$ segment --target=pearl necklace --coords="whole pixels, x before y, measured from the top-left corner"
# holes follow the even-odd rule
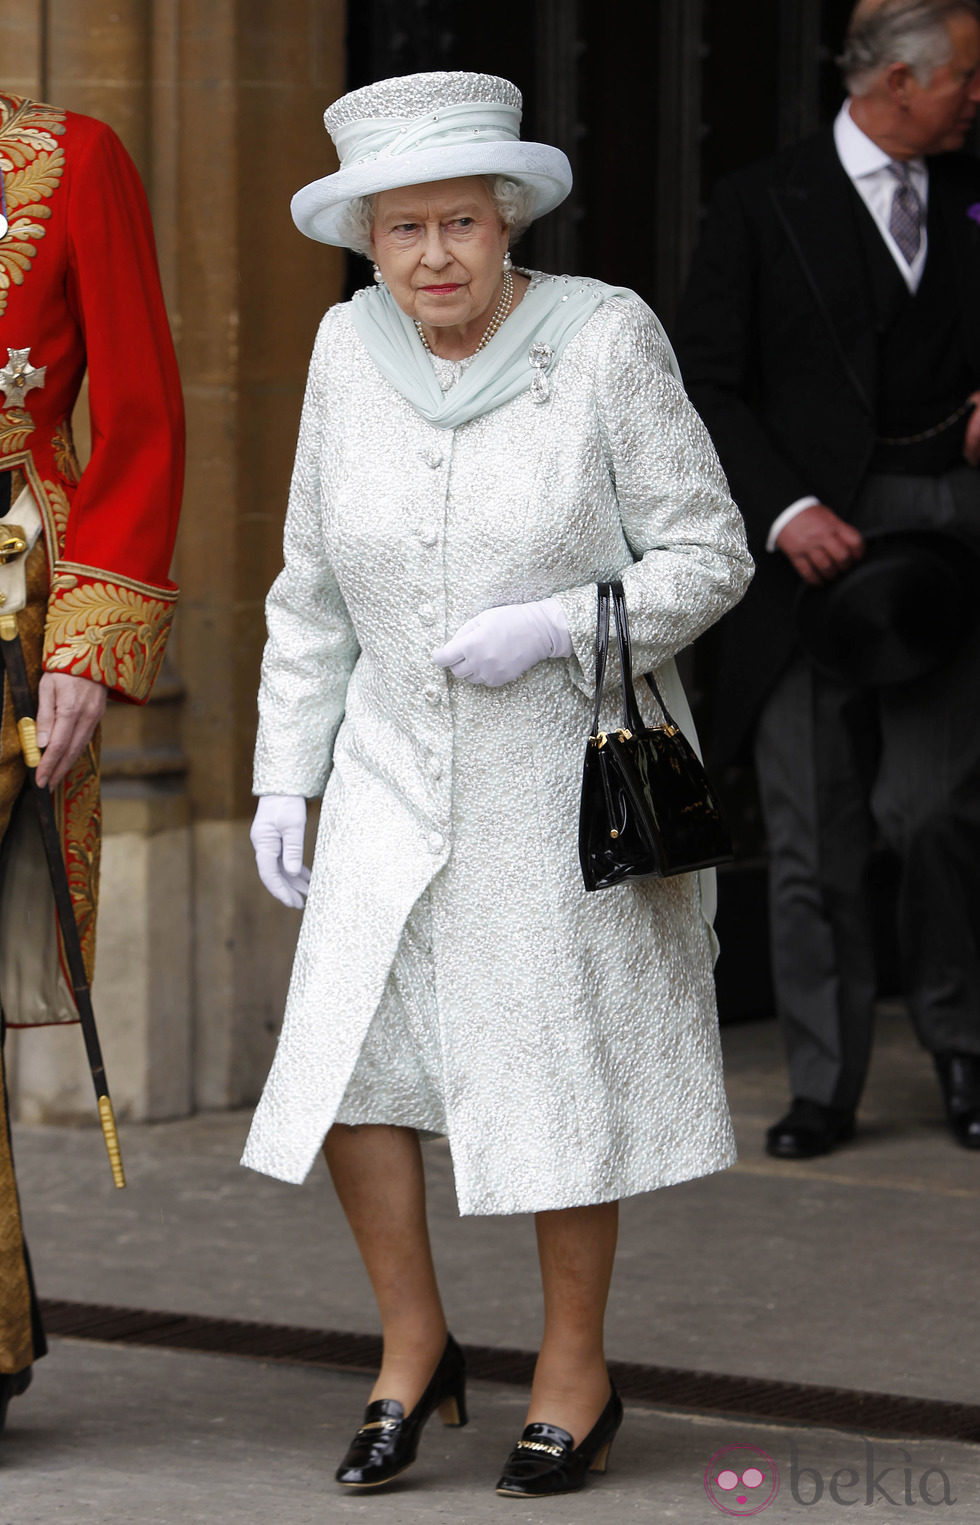
[[[502,291],[497,306],[483,335],[473,354],[479,353],[493,338],[509,314],[513,302],[514,290],[513,272],[507,271],[504,276]],[[426,338],[421,322],[416,318],[414,326],[423,346],[430,355],[435,355]]]

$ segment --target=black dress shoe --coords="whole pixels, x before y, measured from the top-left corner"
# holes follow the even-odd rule
[[[9,1402],[12,1397],[18,1396],[26,1391],[32,1381],[32,1368],[28,1367],[15,1374],[0,1374],[0,1434],[3,1431]]]
[[[980,1149],[980,1058],[970,1055],[945,1054],[933,1056],[944,1097],[948,1125],[955,1139],[965,1148]]]
[[[363,1425],[357,1432],[336,1474],[336,1481],[351,1489],[375,1488],[390,1482],[414,1462],[422,1428],[434,1410],[438,1409],[445,1425],[462,1426],[467,1423],[465,1399],[465,1362],[461,1349],[450,1334],[436,1370],[414,1409],[406,1416],[401,1402],[389,1399],[375,1400],[366,1407]]]
[[[807,1159],[828,1153],[853,1137],[855,1124],[853,1112],[830,1107],[806,1098],[795,1098],[787,1115],[766,1131],[766,1152],[773,1157],[784,1159]]]
[[[610,1447],[623,1418],[622,1403],[614,1386],[607,1404],[593,1428],[578,1447],[574,1446],[573,1437],[564,1429],[542,1422],[528,1424],[508,1458],[496,1488],[498,1494],[516,1497],[541,1497],[567,1493],[583,1488],[587,1472],[605,1473]]]

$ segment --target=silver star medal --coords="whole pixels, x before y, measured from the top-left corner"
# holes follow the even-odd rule
[[[0,390],[4,393],[7,406],[23,402],[24,397],[32,388],[45,386],[46,367],[36,367],[30,364],[30,347],[22,349],[8,348],[8,362],[0,371]]]
[[[545,403],[550,395],[550,387],[546,373],[553,359],[553,350],[548,344],[539,342],[531,345],[528,354],[528,361],[534,372],[530,390],[532,400],[539,405]]]

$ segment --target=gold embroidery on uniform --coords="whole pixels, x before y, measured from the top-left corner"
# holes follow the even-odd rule
[[[74,574],[75,582],[71,583],[65,582],[64,586],[74,586],[79,577],[91,580],[100,579],[120,588],[127,588],[142,596],[176,604],[179,594],[177,587],[164,588],[158,585],[131,578],[104,568],[65,560],[60,560],[57,569],[59,579]]]
[[[3,171],[9,230],[0,243],[0,317],[5,312],[10,286],[22,284],[37,253],[36,244],[45,234],[44,222],[51,216],[51,208],[44,204],[58,188],[65,167],[65,152],[55,139],[66,131],[65,113],[56,108],[0,92],[0,167]]]
[[[5,174],[5,192],[9,217],[10,211],[24,207],[33,208],[38,215],[49,216],[50,210],[39,205],[41,199],[50,199],[60,182],[64,166],[64,149],[59,147],[50,152],[39,152],[33,162],[27,162],[20,171]]]
[[[87,976],[91,982],[94,972],[96,921],[101,841],[100,774],[99,760],[100,734],[97,730],[94,739],[73,765],[62,786],[62,836],[73,905],[78,925]]]
[[[79,584],[72,573],[65,577],[56,570],[52,580],[45,636],[44,669],[66,671],[74,675],[88,677],[139,701],[147,697],[161,662],[176,602],[148,596],[122,583],[95,582]]]
[[[81,481],[82,470],[75,449],[70,420],[66,418],[59,424],[51,441],[54,453],[56,467],[65,480],[75,486]]]
[[[15,454],[23,449],[35,427],[32,417],[26,409],[14,407],[0,413],[0,457]]]
[[[0,1128],[0,1373],[18,1372],[31,1364],[35,1356],[32,1340],[31,1307],[17,1190],[6,1125]],[[0,1067],[0,1102],[4,1087],[3,1073]]]
[[[61,484],[45,479],[43,484],[47,501],[50,508],[56,534],[57,550],[53,560],[63,552],[71,506],[66,490]]]

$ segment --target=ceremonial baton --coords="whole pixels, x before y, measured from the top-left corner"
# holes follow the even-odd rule
[[[73,991],[93,1080],[102,1130],[116,1188],[126,1185],[112,1103],[109,1094],[78,928],[71,897],[69,881],[51,795],[48,788],[37,784],[35,771],[41,760],[36,733],[36,707],[28,680],[15,613],[0,614],[0,643],[28,777],[35,804]]]

